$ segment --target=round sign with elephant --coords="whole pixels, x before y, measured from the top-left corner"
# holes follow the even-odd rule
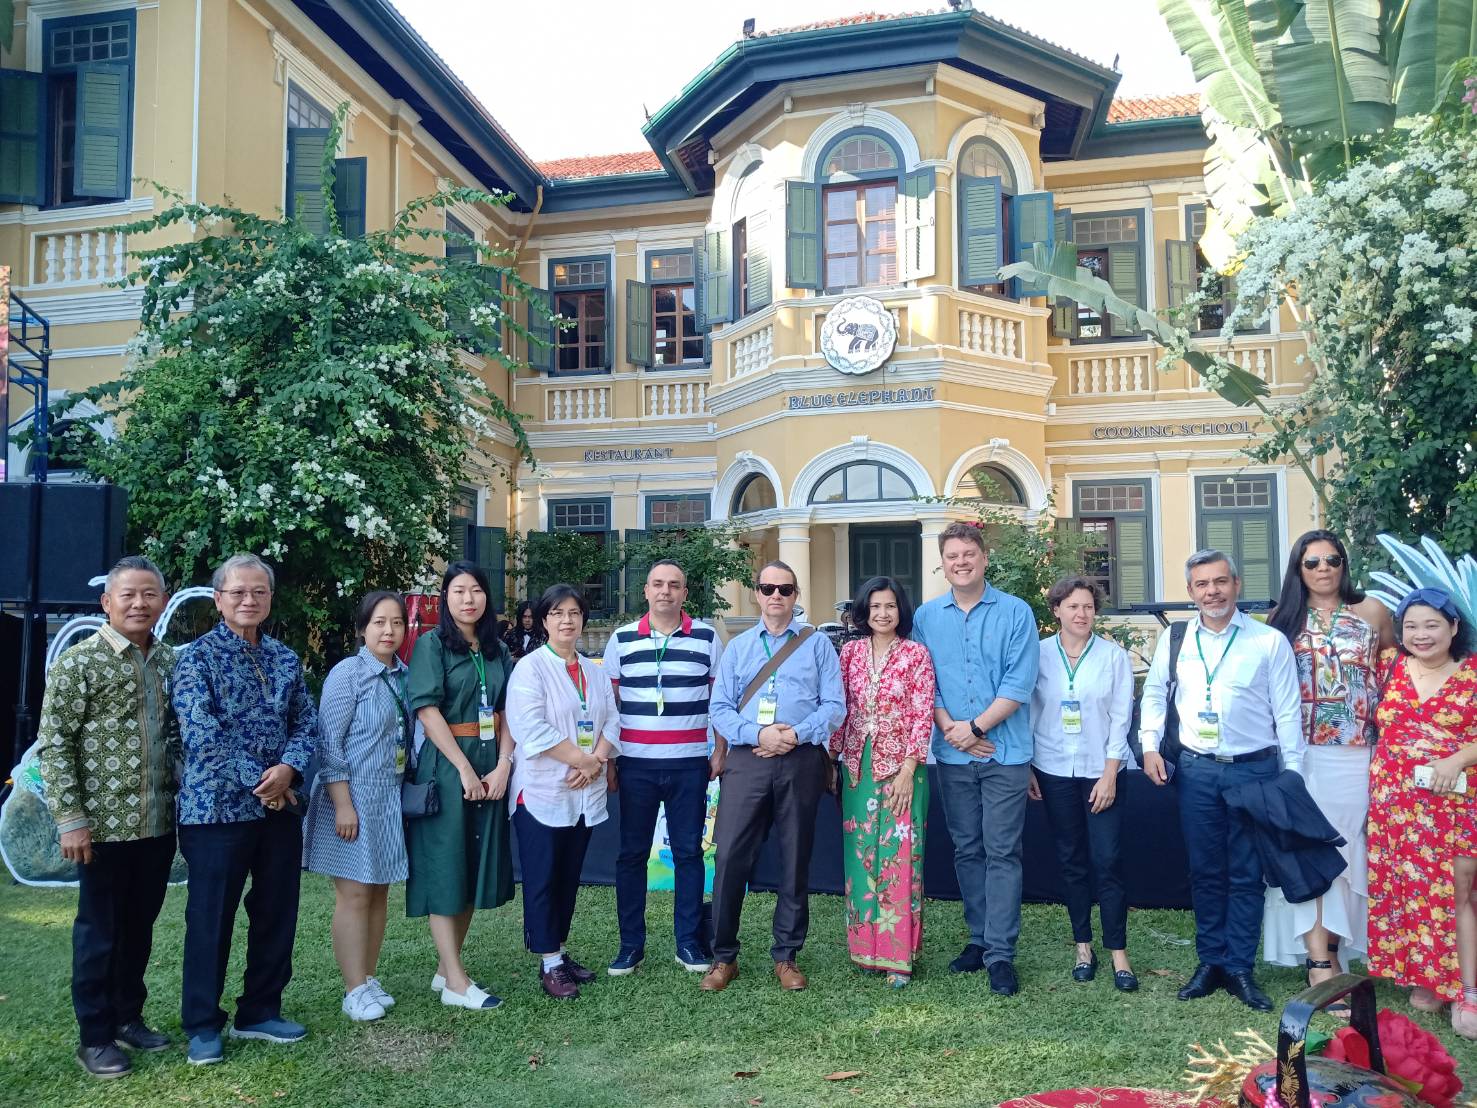
[[[879,368],[892,356],[897,340],[897,326],[895,318],[879,300],[867,296],[855,296],[844,299],[831,308],[822,325],[820,335],[820,349],[828,364],[841,372],[858,375],[866,374]]]

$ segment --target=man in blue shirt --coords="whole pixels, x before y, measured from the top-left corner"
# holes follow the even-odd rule
[[[952,592],[921,605],[914,617],[914,637],[929,649],[937,680],[932,747],[946,820],[955,846],[955,866],[971,941],[949,967],[955,973],[988,970],[991,992],[1011,996],[1019,990],[1013,962],[1021,915],[1022,843],[1032,745],[1028,711],[1020,710],[1030,699],[1037,675],[1039,634],[1032,611],[1024,601],[987,586],[984,579],[989,557],[979,527],[956,521],[940,534],[941,561]]]
[[[772,826],[777,829],[781,868],[771,950],[778,982],[787,990],[805,989],[807,980],[794,961],[808,930],[808,875],[818,801],[829,784],[828,740],[845,716],[845,696],[837,653],[826,638],[793,618],[800,587],[794,571],[783,562],[771,562],[761,570],[755,592],[763,617],[760,624],[736,637],[723,653],[710,704],[721,785],[714,835],[717,848],[713,894],[714,930],[713,963],[700,985],[706,991],[721,991],[738,975],[739,925],[744,895],[762,842]],[[768,661],[804,632],[811,632],[751,695],[745,695]]]

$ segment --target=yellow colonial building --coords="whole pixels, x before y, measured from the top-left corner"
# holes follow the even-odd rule
[[[294,209],[293,168],[311,160],[335,105],[349,104],[336,184],[348,227],[385,228],[400,205],[447,182],[510,192],[509,206],[455,208],[447,225],[512,250],[519,275],[573,327],[554,333],[538,311],[516,314],[544,344],[507,332],[504,349],[531,366],[511,376],[497,360],[472,362],[524,417],[538,465],[517,465],[508,438],[482,443],[484,487],[466,490],[462,521],[478,528],[590,532],[609,542],[662,527],[732,519],[756,552],[794,564],[817,619],[872,573],[892,573],[924,599],[942,592],[935,537],[961,511],[930,499],[984,494],[1029,514],[1052,509],[1095,537],[1090,564],[1117,607],[1184,597],[1180,564],[1195,547],[1216,544],[1239,558],[1249,598],[1274,596],[1290,538],[1316,522],[1312,491],[1294,468],[1251,466],[1241,452],[1260,424],[1203,388],[1187,370],[1157,371],[1155,349],[1110,318],[1055,305],[997,272],[1037,242],[1067,242],[1124,297],[1163,310],[1195,283],[1204,218],[1203,139],[1194,95],[1115,101],[1117,72],[960,5],[920,16],[863,16],[783,31],[746,32],[647,121],[643,152],[534,164],[385,0],[18,0],[16,39],[0,77],[0,264],[12,265],[16,293],[52,325],[52,390],[77,388],[115,374],[139,308],[137,292],[108,288],[141,245],[102,229],[161,207],[150,180],[202,201],[230,200],[253,210]],[[1302,389],[1301,342],[1286,319],[1224,341],[1221,305],[1202,311],[1203,343],[1222,347],[1284,400]],[[619,581],[596,586],[596,609],[620,609]],[[493,478],[494,461],[515,467],[515,487]]]

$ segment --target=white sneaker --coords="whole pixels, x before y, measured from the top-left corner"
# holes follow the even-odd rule
[[[342,1011],[353,1021],[362,1022],[380,1019],[385,1015],[385,1010],[374,998],[366,985],[361,985],[347,994],[342,1003]]]
[[[475,984],[470,984],[465,994],[458,994],[445,987],[441,993],[441,1001],[443,1005],[452,1006],[475,1010],[489,1010],[501,1006],[502,999],[487,993]]]
[[[375,1001],[379,1003],[381,1007],[387,1011],[395,1005],[395,999],[385,989],[377,977],[371,976],[366,979],[365,985]]]

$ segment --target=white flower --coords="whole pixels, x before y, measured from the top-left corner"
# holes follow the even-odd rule
[[[228,398],[234,398],[239,390],[239,383],[231,377],[223,377],[220,382],[220,388],[222,395]]]
[[[1428,209],[1442,213],[1454,213],[1462,211],[1467,206],[1469,199],[1466,193],[1460,189],[1443,185],[1436,188],[1427,197],[1423,205]]]

